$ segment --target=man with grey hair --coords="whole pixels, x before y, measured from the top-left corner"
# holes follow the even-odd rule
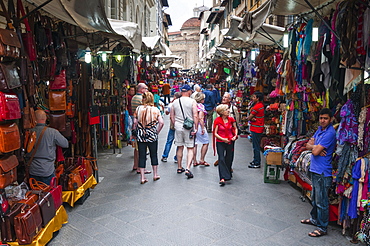
[[[26,154],[28,158],[32,158],[31,163],[29,167],[29,177],[37,180],[49,185],[52,178],[55,177],[55,166],[54,166],[56,155],[56,149],[57,145],[63,148],[68,148],[69,144],[67,139],[57,130],[53,128],[46,126],[46,122],[47,118],[45,111],[41,110],[36,110],[35,113],[37,124],[33,129],[36,133],[37,137],[37,141],[36,142],[40,141],[36,149],[35,149],[30,153]],[[33,152],[35,152],[33,158],[32,157]]]
[[[191,98],[195,99],[195,95],[199,92],[201,92],[201,88],[200,85],[196,84],[194,86],[194,91],[192,95],[191,94]]]
[[[231,103],[231,94],[227,92],[225,92],[222,98],[222,102],[220,103],[228,105],[230,113],[230,117],[233,117],[236,121],[237,127],[240,121],[240,116],[237,107]]]
[[[196,126],[198,126],[198,117],[197,104],[195,100],[189,97],[192,93],[190,85],[185,84],[181,89],[182,97],[174,101],[170,113],[171,123],[175,125],[175,144],[177,147],[177,154],[178,166],[177,173],[182,174],[180,173],[185,172],[185,175],[189,178],[193,178],[193,174],[190,170],[193,158],[195,141],[194,140],[197,130]],[[182,163],[184,147],[185,145],[187,148],[187,161],[186,170],[182,167]],[[183,127],[184,125],[185,118],[187,118],[191,121],[193,121],[193,125],[192,129],[186,129]]]

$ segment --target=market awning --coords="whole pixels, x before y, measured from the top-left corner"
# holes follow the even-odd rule
[[[224,38],[220,46],[221,47],[237,49],[238,48],[249,47],[255,44],[266,45],[273,45],[277,42],[282,39],[285,29],[281,27],[262,23],[262,25],[251,34],[249,34],[242,32],[237,28],[242,20],[240,17],[232,16],[231,21],[230,27],[228,31],[224,36]]]
[[[126,38],[133,48],[133,52],[138,53],[140,53],[141,49],[142,42],[142,38],[138,24],[131,22],[112,19],[109,19],[110,26],[111,26],[115,33],[121,35]]]
[[[296,15],[302,13],[308,12],[312,10],[310,6],[304,1],[280,0],[268,0],[256,9],[246,13],[241,22],[239,26],[240,30],[248,34],[252,34],[259,28],[260,28],[270,14],[287,16],[288,15]],[[326,4],[332,0],[309,0],[310,4],[315,8],[319,7]]]
[[[184,67],[176,63],[172,63],[170,66],[172,68],[176,68],[181,69]]]
[[[135,24],[137,29],[139,27],[134,23],[130,24],[114,23],[115,28],[112,27],[110,21],[106,16],[104,2],[100,0],[53,0],[41,8],[45,11],[59,19],[71,24],[78,26],[86,32],[101,32],[116,35],[115,39],[124,43],[132,46],[133,49],[137,51],[137,43],[141,42],[141,37],[138,37],[138,31],[133,31]],[[38,6],[39,6],[45,2],[45,0],[28,0],[31,2]],[[124,30],[126,28],[129,30]]]
[[[153,52],[151,53],[155,53],[159,54],[162,53],[166,53],[165,43],[164,45],[160,40],[160,36],[158,35],[157,35],[153,37],[143,37],[142,40],[145,45]]]

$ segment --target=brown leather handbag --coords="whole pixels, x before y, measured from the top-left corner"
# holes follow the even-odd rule
[[[27,244],[31,244],[34,238],[40,231],[42,227],[42,218],[40,209],[38,203],[31,206],[24,204],[21,208],[21,213],[15,216],[14,220],[15,232],[18,240],[18,244],[21,245]]]
[[[20,58],[20,52],[21,44],[19,40],[18,36],[15,31],[4,29],[0,29],[0,56],[16,58]]]
[[[32,193],[32,191],[28,191],[25,196],[26,197],[18,202],[19,203],[26,204],[30,206],[32,206],[37,202],[38,198],[39,198],[37,194]]]
[[[80,167],[75,168],[77,169],[72,170],[70,174],[67,176],[69,176],[68,185],[68,190],[73,191],[73,190],[77,190],[83,184],[82,181],[80,173],[83,169]]]
[[[17,239],[15,234],[14,223],[14,219],[16,215],[20,214],[22,205],[24,204],[16,203],[11,208],[9,212],[4,215],[2,220],[0,220],[1,236],[2,241],[5,242],[13,242]]]
[[[12,123],[8,124],[0,125],[0,152],[5,153],[7,153],[16,150],[20,148],[20,136],[18,127],[16,123]]]
[[[37,202],[40,208],[42,219],[42,226],[45,227],[55,215],[56,211],[54,203],[54,200],[50,192],[44,191],[38,190],[40,191],[34,191],[32,192],[38,194],[39,198],[39,199]]]
[[[52,111],[61,111],[66,110],[66,91],[49,91],[49,109]]]
[[[56,129],[60,131],[65,131],[66,129],[66,117],[65,113],[61,113],[63,114],[49,114],[49,126]]]
[[[7,90],[16,88],[21,86],[22,85],[15,62],[4,62],[0,63],[0,90]]]
[[[7,156],[0,158],[0,189],[3,189],[9,185],[17,180],[17,172],[18,160],[16,156],[14,155],[9,155],[11,156]]]

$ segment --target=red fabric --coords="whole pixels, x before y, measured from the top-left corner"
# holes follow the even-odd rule
[[[339,204],[329,204],[329,221],[337,221],[338,219],[338,210]]]
[[[251,110],[251,115],[252,113],[255,117],[254,116],[255,121],[251,121],[250,126],[250,130],[256,133],[263,133],[264,129],[264,105],[260,102],[259,102],[255,104]]]

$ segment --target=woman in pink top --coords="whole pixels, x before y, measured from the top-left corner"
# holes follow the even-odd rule
[[[230,113],[228,105],[222,104],[216,107],[216,111],[219,116],[214,120],[213,131],[214,136],[216,139],[216,146],[218,157],[218,167],[220,180],[219,185],[224,186],[226,181],[232,179],[232,173],[231,168],[234,156],[234,143],[238,136],[238,132],[236,124],[235,119],[229,116]]]

